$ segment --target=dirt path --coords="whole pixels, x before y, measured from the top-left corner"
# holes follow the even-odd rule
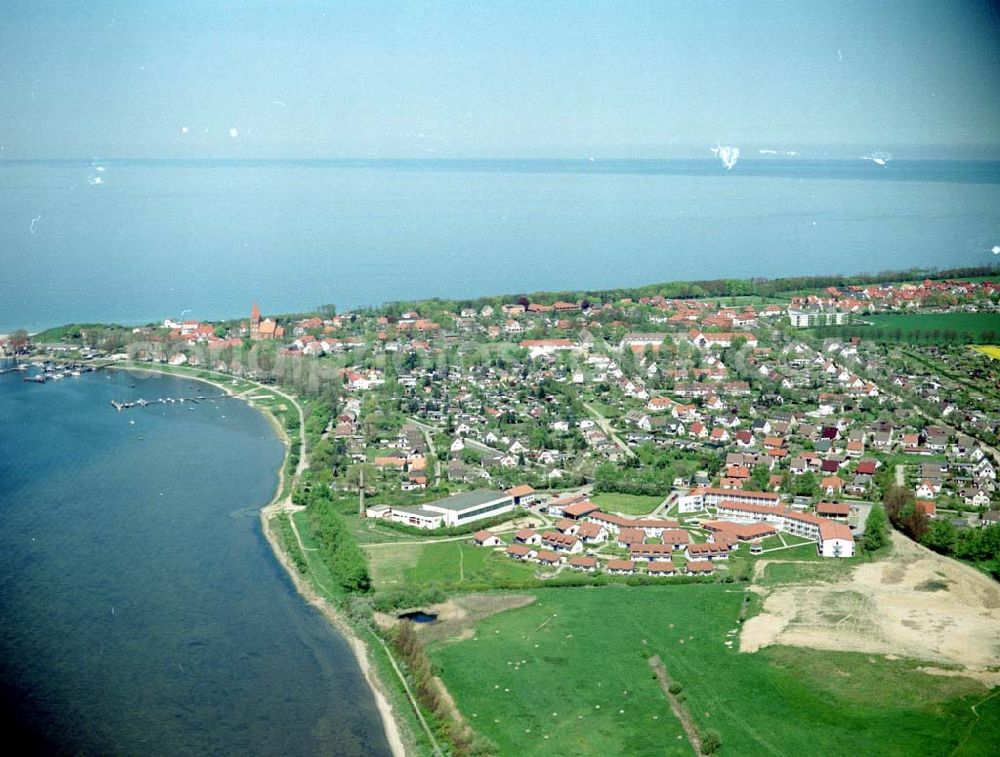
[[[664,665],[660,657],[657,655],[652,657],[648,661],[656,676],[661,688],[669,703],[674,715],[680,723],[684,731],[696,757],[702,756],[702,747],[699,734],[686,708],[670,690],[671,681]]]
[[[295,520],[293,516],[295,512],[303,510],[306,508],[296,508],[296,510],[288,512],[290,526],[300,549],[304,552],[312,552],[319,551],[318,547],[306,547],[303,541]]]

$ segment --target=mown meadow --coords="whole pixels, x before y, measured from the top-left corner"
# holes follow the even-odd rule
[[[822,652],[781,646],[750,654],[738,653],[738,619],[745,592],[739,585],[709,584],[637,588],[621,586],[537,590],[535,604],[494,615],[478,623],[474,638],[431,645],[430,656],[468,722],[497,745],[499,754],[650,755],[689,755],[692,751],[647,662],[650,655],[660,655],[699,732],[715,731],[722,739],[721,754],[743,755],[928,754],[988,755],[995,746],[991,737],[1000,721],[1000,697],[990,698],[984,686],[969,679],[935,677],[915,670],[919,663],[863,654]]]

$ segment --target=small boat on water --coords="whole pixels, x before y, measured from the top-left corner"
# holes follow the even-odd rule
[[[25,376],[22,380],[26,382],[41,383],[45,383],[47,379],[44,374],[35,374],[37,375]]]

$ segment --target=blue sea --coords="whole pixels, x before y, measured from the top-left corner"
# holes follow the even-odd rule
[[[175,161],[0,161],[0,332],[20,327],[36,330],[69,321],[153,322],[168,317],[207,318],[244,316],[256,300],[265,314],[300,311],[331,302],[343,309],[401,299],[474,296],[556,289],[597,289],[681,279],[862,272],[932,266],[940,268],[998,262],[990,249],[1000,242],[1000,162],[895,160],[882,167],[866,160],[745,159],[728,171],[715,160]]]
[[[107,371],[40,385],[23,382],[21,373],[0,374],[0,689],[1,719],[9,746],[26,736],[30,752],[86,754],[381,755],[389,752],[374,701],[346,643],[298,595],[261,534],[258,513],[275,489],[283,449],[264,418],[239,400],[163,405],[115,413],[111,400],[216,394],[214,388],[175,378]]]

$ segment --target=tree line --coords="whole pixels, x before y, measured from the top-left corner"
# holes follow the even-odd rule
[[[893,485],[886,489],[883,499],[887,515],[894,526],[911,538],[938,553],[958,559],[981,564],[994,578],[1000,580],[1000,523],[980,528],[959,528],[947,518],[929,519],[917,505],[913,492],[901,486]]]
[[[302,487],[296,488],[292,498],[294,503],[305,506],[311,520],[311,531],[320,543],[319,555],[343,591],[350,593],[357,592],[366,593],[371,590],[371,579],[366,558],[332,499],[332,494],[328,486]]]
[[[930,329],[913,328],[905,330],[901,327],[887,328],[859,325],[821,327],[817,329],[817,336],[821,338],[837,338],[841,340],[847,340],[854,337],[880,342],[906,343],[911,344],[969,343],[990,344],[997,343],[999,335],[994,329],[984,329],[977,332],[967,329],[962,331],[952,328],[942,329],[938,328]]]
[[[436,673],[412,622],[404,621],[397,624],[392,640],[393,646],[404,664],[407,675],[413,685],[416,698],[422,706],[432,713],[439,732],[452,746],[452,754],[461,757],[497,754],[497,746],[484,736],[477,734],[457,717],[442,694]]]
[[[775,278],[723,279],[665,282],[629,288],[617,288],[601,290],[568,290],[552,292],[519,293],[451,301],[438,299],[419,301],[395,301],[364,311],[372,314],[387,313],[396,315],[409,310],[427,311],[436,310],[449,311],[455,307],[480,309],[488,304],[497,310],[502,304],[523,301],[530,303],[551,304],[558,301],[581,302],[585,304],[660,296],[670,299],[697,299],[709,297],[756,296],[769,297],[797,291],[823,289],[831,287],[861,286],[928,279],[966,278],[996,275],[1000,270],[997,266],[985,265],[940,270],[933,268],[915,268],[902,271],[888,271],[851,275],[837,274]]]

